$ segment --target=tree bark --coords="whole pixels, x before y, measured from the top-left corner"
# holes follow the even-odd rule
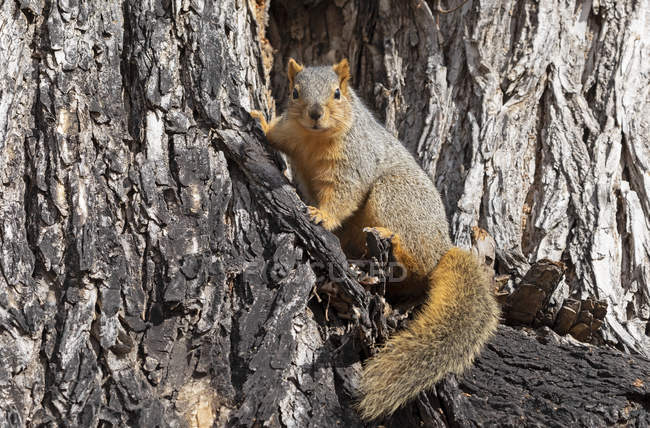
[[[608,302],[609,309],[602,332],[606,341],[650,357],[650,180],[649,88],[650,62],[642,60],[650,53],[648,1],[523,2],[519,1],[407,1],[398,3],[353,1],[344,2],[275,0],[270,7],[269,42],[277,50],[272,76],[277,95],[283,101],[286,97],[285,65],[289,55],[308,63],[330,63],[343,56],[350,56],[356,86],[370,106],[421,162],[422,166],[432,175],[446,205],[453,236],[458,245],[469,246],[472,226],[480,226],[496,239],[498,272],[523,277],[532,263],[547,258],[564,262],[567,267],[564,298],[593,296]]]
[[[539,305],[556,305],[547,324],[556,329],[561,309],[583,315],[586,301],[601,300],[609,305],[600,336],[588,340],[649,356],[650,270],[650,126],[649,2],[629,0],[581,2],[469,1],[447,14],[457,4],[415,0],[402,2],[255,0],[82,2],[75,0],[16,0],[0,2],[0,377],[0,426],[363,426],[354,410],[355,384],[362,362],[408,315],[395,311],[386,319],[383,298],[366,290],[363,272],[351,269],[334,236],[309,222],[299,198],[247,112],[258,107],[271,112],[286,98],[285,67],[289,55],[310,64],[349,57],[360,94],[421,162],[443,194],[456,244],[469,247],[471,226],[481,226],[495,239],[497,273],[504,275],[508,292],[536,286],[543,258],[564,262],[566,277],[545,290]],[[449,378],[384,423],[468,426],[474,424],[648,424],[650,363],[645,358],[560,338],[546,328],[537,335],[503,326],[470,373],[459,379]]]

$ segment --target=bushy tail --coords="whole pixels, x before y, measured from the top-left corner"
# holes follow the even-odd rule
[[[497,327],[500,311],[490,287],[491,279],[472,254],[454,247],[444,255],[430,276],[430,290],[426,302],[420,312],[404,331],[398,333],[372,358],[365,365],[360,383],[361,400],[358,404],[358,410],[364,419],[369,420],[391,414],[422,391],[432,388],[444,375],[451,372],[458,374],[470,366],[486,342],[494,333]]]

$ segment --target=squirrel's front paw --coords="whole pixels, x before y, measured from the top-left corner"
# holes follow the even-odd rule
[[[328,230],[332,230],[335,226],[335,222],[332,221],[331,217],[321,210],[317,208],[312,206],[308,206],[307,211],[312,222],[323,227]]]
[[[263,131],[265,135],[268,133],[269,127],[268,123],[262,111],[256,110],[254,110],[249,113],[251,117],[258,120]]]
[[[310,217],[310,220],[314,223],[318,225],[322,224],[325,220],[325,216],[323,212],[317,208],[312,206],[308,206],[307,211]]]

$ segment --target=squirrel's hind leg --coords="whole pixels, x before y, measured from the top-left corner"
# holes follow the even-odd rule
[[[376,233],[381,239],[388,239],[391,243],[393,256],[394,256],[400,267],[393,266],[388,282],[387,295],[389,299],[405,304],[419,301],[428,288],[428,282],[427,275],[422,273],[421,268],[413,257],[404,246],[399,235],[384,227],[367,227],[362,230],[367,233]]]
[[[387,239],[391,242],[393,254],[396,260],[409,272],[416,272],[419,268],[416,261],[408,251],[403,247],[400,236],[387,228],[383,227],[367,227],[363,229],[365,233],[375,231],[380,238]]]

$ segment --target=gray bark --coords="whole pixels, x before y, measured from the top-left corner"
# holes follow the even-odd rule
[[[0,426],[334,426],[362,426],[353,408],[355,381],[363,358],[406,320],[398,310],[386,319],[382,297],[364,290],[362,273],[351,271],[335,237],[309,222],[299,198],[246,111],[256,108],[275,109],[269,94],[284,98],[284,68],[289,54],[309,64],[350,57],[360,94],[432,174],[445,200],[455,242],[469,247],[471,226],[480,225],[494,237],[497,274],[508,274],[506,289],[530,290],[513,294],[506,304],[516,308],[523,294],[537,298],[540,325],[556,326],[555,315],[567,329],[596,310],[584,302],[601,299],[610,304],[600,339],[628,351],[649,355],[650,241],[647,220],[650,209],[649,77],[648,2],[631,0],[594,3],[469,2],[450,14],[440,14],[431,2],[310,1],[298,6],[288,1],[166,1],[82,2],[75,0],[20,0],[0,2]],[[649,362],[640,357],[560,339],[534,338],[505,326],[469,375],[457,381],[450,378],[385,423],[468,425],[503,420],[512,414],[502,401],[517,401],[521,393],[541,399],[514,403],[518,420],[554,424],[647,423]],[[566,284],[540,285],[535,273],[545,257],[566,264]],[[561,396],[543,388],[544,381],[561,388],[567,375],[576,387]],[[489,391],[485,382],[496,375],[506,380]]]

